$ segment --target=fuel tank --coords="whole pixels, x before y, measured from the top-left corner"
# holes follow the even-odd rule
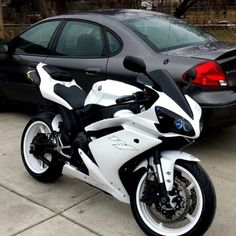
[[[89,104],[96,104],[104,106],[108,106],[116,104],[116,99],[121,97],[124,96],[131,95],[136,92],[141,91],[140,89],[136,87],[122,82],[111,80],[107,80],[103,81],[100,81],[95,83],[92,88],[87,97],[85,101],[85,106]]]

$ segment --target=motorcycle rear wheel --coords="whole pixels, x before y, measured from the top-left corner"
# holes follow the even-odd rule
[[[158,201],[148,206],[142,199],[141,201],[144,192],[147,178],[147,173],[145,173],[139,178],[130,195],[131,207],[133,214],[139,226],[147,235],[152,236],[199,236],[204,234],[210,226],[213,220],[215,214],[216,204],[215,190],[206,172],[196,163],[191,163],[181,162],[175,165],[174,182],[174,189],[176,193],[176,199],[180,199],[179,204],[174,207],[172,201],[172,205]]]
[[[32,176],[36,179],[42,182],[53,182],[61,176],[62,172],[63,163],[60,162],[56,156],[50,153],[44,153],[44,158],[50,163],[47,164],[41,160],[34,154],[30,153],[31,145],[37,134],[44,134],[49,136],[53,131],[51,124],[53,117],[54,119],[54,114],[50,113],[43,113],[38,115],[37,115],[30,120],[26,126],[23,132],[21,142],[21,153],[23,162],[26,169],[29,173]]]

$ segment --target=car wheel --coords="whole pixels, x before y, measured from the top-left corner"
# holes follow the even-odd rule
[[[6,111],[7,107],[7,102],[5,98],[3,97],[5,96],[0,95],[0,112]]]

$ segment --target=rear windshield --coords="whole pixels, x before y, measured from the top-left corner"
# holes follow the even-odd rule
[[[165,50],[177,48],[194,44],[198,44],[211,41],[216,41],[213,37],[208,34],[203,32],[194,26],[190,25],[183,21],[173,17],[165,15],[160,16],[152,16],[137,18],[130,20],[123,21],[123,25],[124,24],[133,31],[147,43],[151,47],[156,51],[165,51]]]

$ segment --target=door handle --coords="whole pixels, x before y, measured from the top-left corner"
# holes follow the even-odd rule
[[[94,76],[100,73],[101,71],[101,69],[97,68],[88,68],[86,69],[85,70],[85,74],[88,75]]]

